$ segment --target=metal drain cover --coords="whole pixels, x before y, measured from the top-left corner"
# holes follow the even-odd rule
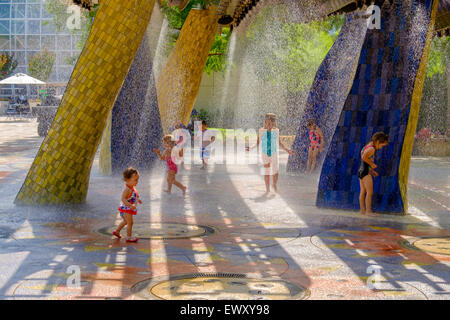
[[[415,241],[413,244],[415,247],[425,252],[433,253],[437,254],[450,255],[450,238],[426,238]]]
[[[146,239],[174,239],[198,237],[207,235],[216,232],[213,228],[207,226],[186,224],[178,223],[133,223],[133,235],[139,238]],[[110,236],[115,229],[116,231],[116,226],[111,226],[97,230],[101,233]],[[124,229],[126,230],[126,226]]]
[[[164,280],[160,278],[151,279],[138,283],[131,289],[138,297],[146,299],[183,300],[299,300],[309,298],[309,290],[298,285],[281,279],[270,279],[248,278],[245,274],[207,273],[200,274],[190,274],[174,276],[170,276]]]

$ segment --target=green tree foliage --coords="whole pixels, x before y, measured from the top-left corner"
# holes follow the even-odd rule
[[[447,129],[447,119],[448,97],[447,78],[450,77],[448,67],[450,60],[450,37],[433,37],[431,44],[430,53],[427,66],[427,70],[419,114],[419,118],[417,128],[417,132],[424,128],[428,128],[435,132],[445,133]]]
[[[199,121],[206,121],[206,122],[210,127],[211,125],[212,116],[210,112],[204,109],[200,109],[197,117]]]
[[[223,28],[221,34],[216,35],[205,66],[205,72],[210,75],[214,72],[224,72],[226,65],[226,53],[229,41],[231,35],[230,28]]]
[[[53,15],[53,22],[58,32],[64,30],[66,26],[67,20],[70,16],[70,15],[67,11],[68,5],[59,0],[47,0],[46,4],[46,8],[47,12]]]
[[[205,71],[209,76],[214,72],[223,72],[225,69],[225,55],[231,33],[229,28],[223,28],[221,34],[216,35],[205,66]],[[203,8],[205,8],[211,4],[217,5],[219,1],[215,0],[191,0],[184,10],[180,10],[177,6],[168,7],[167,0],[163,0],[161,8],[164,15],[168,22],[169,29],[181,30],[186,19],[191,9],[199,4]],[[179,32],[169,32],[170,42],[169,48],[166,52],[167,57],[170,53],[172,48],[174,47],[179,36]]]
[[[193,5],[193,1],[192,1],[188,4],[184,10],[180,10],[180,8],[176,6],[171,6],[170,8],[167,4],[167,0],[163,0],[161,6],[162,12],[164,15],[168,22],[169,27],[173,29],[181,30],[182,27]],[[176,43],[176,38],[175,41]]]
[[[324,21],[317,21],[306,24],[296,23],[285,23],[273,18],[281,15],[275,12],[285,9],[281,7],[268,7],[262,11],[248,29],[246,37],[249,42],[249,47],[255,59],[255,72],[261,78],[279,85],[285,85],[291,92],[308,91],[311,86],[318,68],[336,39],[345,20],[344,15],[332,17]]]
[[[41,52],[35,54],[29,63],[28,69],[31,76],[45,82],[47,81],[53,71],[54,61],[55,63],[55,57],[54,53],[51,53],[45,49]]]
[[[3,53],[1,54],[0,55],[0,80],[2,80],[8,77],[14,70],[17,66],[18,64],[17,60],[14,59],[14,55],[11,55],[7,53]]]
[[[446,74],[437,73],[433,77],[425,79],[421,103],[417,128],[417,132],[424,128],[428,128],[434,132],[445,133],[446,129],[447,111],[447,103],[446,78]]]
[[[182,27],[191,9],[199,5],[203,8],[207,8],[211,4],[217,5],[221,1],[217,0],[191,0],[182,11],[178,6],[168,6],[167,0],[163,0],[161,6],[162,11],[168,22],[170,28],[181,30]]]
[[[53,22],[55,26],[57,31],[60,32],[67,29],[66,25],[68,20],[73,13],[68,12],[70,1],[54,0],[47,0],[46,4],[46,8],[47,12],[53,15]],[[99,6],[98,4],[94,4],[92,11],[81,10],[80,23],[81,29],[68,30],[73,34],[80,35],[80,39],[77,45],[78,50],[82,50],[89,36],[93,23],[94,18]],[[78,59],[78,55],[66,59],[66,63],[74,65]]]
[[[431,44],[430,53],[427,66],[427,77],[430,78],[437,74],[442,74],[446,72],[447,65],[450,63],[450,37],[433,37]]]
[[[192,0],[182,11],[178,6],[173,6],[169,7],[167,4],[167,0],[163,0],[161,6],[161,10],[168,23],[168,31],[166,41],[163,46],[165,50],[164,51],[165,56],[168,57],[170,53],[175,46],[176,42],[177,41],[182,27],[192,7]]]

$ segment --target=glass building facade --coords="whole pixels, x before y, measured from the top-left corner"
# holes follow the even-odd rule
[[[28,63],[36,53],[46,49],[51,52],[55,53],[55,63],[53,72],[47,82],[50,83],[59,83],[68,81],[74,67],[67,60],[71,57],[80,53],[77,44],[80,39],[80,35],[72,34],[66,29],[58,33],[53,22],[52,15],[47,12],[46,0],[0,0],[0,52],[6,52],[13,54],[18,63],[17,67],[13,73],[24,73],[28,74]],[[6,94],[2,91],[2,95]]]

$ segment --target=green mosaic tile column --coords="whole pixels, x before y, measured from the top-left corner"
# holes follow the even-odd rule
[[[44,140],[21,189],[15,200],[15,204],[33,204],[37,205],[75,203],[84,202],[87,193],[91,168],[109,114],[141,42],[149,22],[154,4],[154,0],[102,0],[89,37],[75,68],[58,111],[48,134]]]

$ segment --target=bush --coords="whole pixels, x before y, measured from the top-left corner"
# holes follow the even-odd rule
[[[7,53],[4,53],[0,54],[0,80],[2,80],[8,77],[14,70],[17,67],[18,63],[14,58],[14,55],[10,55]]]
[[[210,125],[211,127],[211,123],[212,117],[210,112],[204,109],[200,109],[198,115],[198,119],[201,121],[205,120],[209,127]]]
[[[55,60],[55,54],[48,51],[45,48],[42,52],[35,54],[29,63],[29,72],[31,76],[45,82],[47,81],[53,71],[53,67]]]

